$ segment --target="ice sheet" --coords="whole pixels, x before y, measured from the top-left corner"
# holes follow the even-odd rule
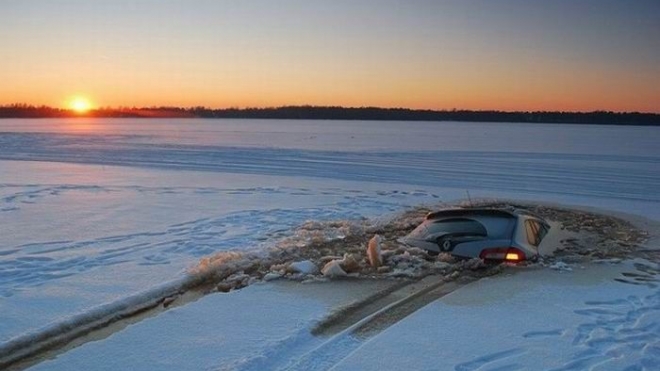
[[[629,262],[624,264],[578,267],[571,272],[543,271],[526,272],[511,276],[481,280],[432,303],[390,328],[355,350],[345,360],[338,360],[333,370],[394,370],[407,369],[413,363],[415,369],[468,371],[473,370],[653,370],[660,364],[660,293],[656,284],[636,285],[619,282],[614,278],[623,279],[622,272],[640,272]],[[644,262],[653,266],[657,269],[657,264]]]
[[[0,125],[0,346],[13,338],[28,335],[137,294],[146,295],[157,285],[179,278],[202,257],[218,251],[264,249],[307,220],[355,219],[363,217],[380,217],[414,204],[433,204],[467,197],[500,197],[592,206],[660,218],[660,131],[651,127],[444,123],[225,120],[1,120]]]
[[[124,167],[35,162],[0,161],[0,173],[17,183],[0,185],[10,195],[4,198],[14,209],[0,213],[2,236],[0,243],[0,308],[6,320],[0,321],[0,343],[56,322],[83,314],[99,306],[147,291],[151,287],[183,275],[203,257],[221,251],[235,250],[244,251],[268,247],[307,220],[326,220],[349,219],[390,213],[405,206],[437,200],[432,194],[412,188],[341,182],[328,183],[312,179],[145,169]]]
[[[383,287],[385,282],[345,282],[341,284],[301,284],[281,282],[274,284],[260,284],[226,294],[214,294],[186,306],[168,311],[161,315],[141,322],[100,342],[90,343],[75,349],[53,360],[44,362],[31,369],[37,370],[150,370],[157,369],[165,371],[241,369],[265,370],[278,361],[287,360],[291,348],[312,349],[322,343],[324,339],[313,337],[309,332],[310,324],[321,318],[332,308],[350,303]]]

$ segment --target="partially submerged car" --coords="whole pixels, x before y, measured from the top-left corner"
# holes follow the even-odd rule
[[[524,210],[499,208],[465,208],[461,209],[447,209],[428,214],[423,222],[409,234],[399,240],[403,244],[423,249],[432,254],[443,252],[462,258],[481,258],[488,261],[509,261],[516,262],[526,260],[535,260],[539,254],[538,247],[550,228],[549,224],[541,218]]]

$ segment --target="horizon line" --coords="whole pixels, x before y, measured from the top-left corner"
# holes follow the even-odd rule
[[[89,113],[102,111],[159,110],[175,110],[186,111],[203,110],[220,111],[235,110],[239,111],[256,110],[272,110],[292,108],[333,109],[342,109],[349,110],[370,109],[381,110],[423,112],[464,112],[487,113],[504,113],[508,114],[521,113],[554,113],[577,114],[602,113],[619,114],[631,114],[660,115],[660,111],[623,111],[602,109],[582,110],[563,110],[559,109],[551,110],[513,110],[491,109],[444,108],[416,108],[401,106],[391,106],[393,107],[367,105],[361,106],[323,105],[301,104],[286,104],[288,105],[270,106],[237,106],[215,107],[200,105],[179,106],[173,105],[129,106],[100,106],[91,108],[85,113],[77,113],[77,115],[84,116]],[[6,104],[0,104],[0,108],[46,109],[67,112],[75,112],[75,109],[68,107],[54,106],[43,104],[39,105],[28,103],[10,103]]]

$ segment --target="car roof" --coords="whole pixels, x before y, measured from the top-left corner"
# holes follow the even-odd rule
[[[543,220],[542,218],[526,210],[511,208],[503,208],[455,208],[445,209],[429,213],[425,219],[430,220],[450,217],[473,216],[491,216],[509,218],[516,218],[520,216],[527,216]]]

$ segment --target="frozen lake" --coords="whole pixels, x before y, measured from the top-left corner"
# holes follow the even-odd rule
[[[0,121],[0,346],[16,338],[30,336],[56,324],[133,295],[147,295],[154,287],[180,277],[204,257],[220,251],[264,249],[307,220],[353,219],[384,216],[413,205],[449,202],[466,197],[467,190],[473,198],[502,197],[592,206],[636,214],[660,220],[660,128],[639,127],[526,124],[337,121],[69,119],[9,120]]]

